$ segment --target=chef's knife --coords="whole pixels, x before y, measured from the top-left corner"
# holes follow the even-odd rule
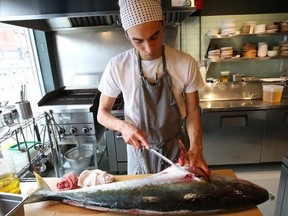
[[[159,157],[173,166],[174,166],[181,170],[182,171],[190,174],[191,173],[178,165],[174,163],[169,159],[155,150],[151,148],[149,150],[157,156]]]

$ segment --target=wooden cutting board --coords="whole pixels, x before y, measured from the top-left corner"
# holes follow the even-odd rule
[[[30,204],[25,204],[24,207],[25,212],[25,216],[40,216],[38,215],[45,216],[89,216],[93,215],[98,216],[127,216],[127,214],[115,213],[111,213],[103,212],[76,207],[57,202],[51,201],[42,202]],[[261,216],[263,215],[257,207],[255,207],[250,209],[238,212],[217,214],[212,214],[219,216]],[[142,178],[148,175],[115,175],[115,181],[121,181],[131,179]],[[59,183],[59,178],[43,178],[48,184],[52,190],[57,190],[56,185],[58,181]],[[22,194],[26,194],[36,182],[32,182],[26,183],[26,182],[21,184],[21,190]],[[213,171],[212,172],[217,174],[230,176],[232,177],[236,177],[233,171],[229,169],[225,170],[221,170]]]

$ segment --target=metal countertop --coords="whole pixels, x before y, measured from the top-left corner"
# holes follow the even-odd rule
[[[288,98],[285,97],[280,100],[282,101],[278,103],[274,103],[266,102],[261,99],[253,99],[233,100],[212,101],[200,101],[200,105],[201,109],[202,112],[206,112],[225,111],[236,111],[257,110],[278,109],[288,109]]]

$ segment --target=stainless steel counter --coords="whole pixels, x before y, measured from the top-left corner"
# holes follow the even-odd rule
[[[233,100],[227,100],[219,101],[221,100],[215,101],[200,101],[200,105],[201,109],[202,112],[227,111],[231,111],[235,110],[239,111],[244,110],[257,110],[278,109],[284,109],[288,108],[288,98],[286,97],[285,97],[281,99],[281,102],[277,103],[272,103],[266,102],[261,99],[253,99]]]
[[[263,82],[251,83],[240,82],[225,84],[221,83],[214,85],[207,85],[199,91],[200,99],[201,115],[203,134],[204,157],[209,165],[238,164],[276,162],[280,162],[283,156],[288,154],[288,148],[287,144],[288,136],[287,132],[288,126],[288,102],[287,85],[284,89],[280,103],[270,103],[262,100],[262,90]]]
[[[248,110],[256,110],[279,109],[283,109],[288,108],[288,87],[283,83],[275,83],[253,82],[243,82],[219,83],[220,82],[212,84],[207,82],[204,87],[199,90],[200,105],[202,112],[219,111],[230,111],[237,110],[235,111]],[[277,103],[272,103],[266,102],[262,100],[263,94],[263,86],[268,84],[272,84],[283,85],[285,86],[282,94],[282,98],[281,102]]]

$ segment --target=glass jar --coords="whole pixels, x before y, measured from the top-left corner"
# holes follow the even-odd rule
[[[2,150],[0,145],[0,192],[12,193],[19,194],[21,193],[20,188],[20,184],[18,176],[17,176],[15,164],[13,159],[11,155],[8,150]]]

